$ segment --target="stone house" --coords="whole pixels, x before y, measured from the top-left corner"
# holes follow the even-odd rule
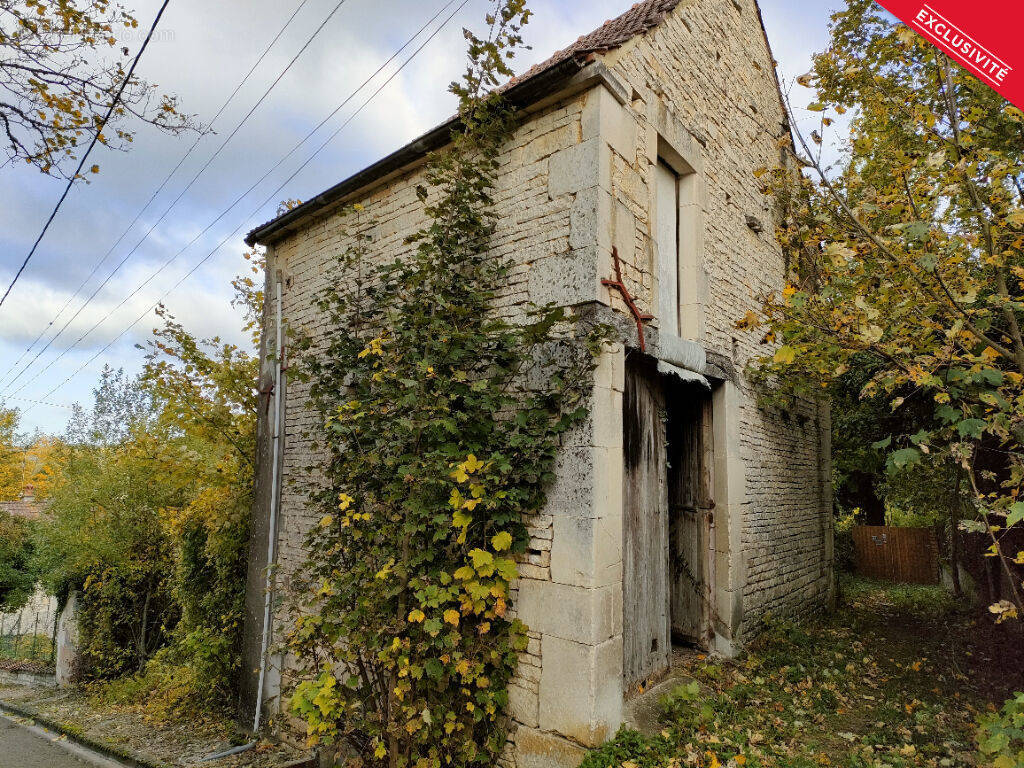
[[[531,524],[532,539],[516,587],[514,609],[530,629],[530,642],[509,695],[514,727],[507,760],[522,767],[576,764],[583,748],[604,742],[622,723],[624,699],[667,670],[674,643],[688,643],[731,656],[756,632],[762,615],[810,612],[829,603],[833,590],[828,410],[810,402],[786,412],[762,407],[743,373],[747,361],[766,352],[755,335],[735,330],[735,322],[758,305],[761,294],[783,287],[785,258],[773,235],[776,211],[757,187],[754,170],[780,162],[779,140],[789,132],[756,0],[646,0],[517,78],[505,91],[522,120],[503,152],[495,194],[499,226],[491,244],[494,255],[514,262],[500,305],[512,314],[522,303],[553,301],[617,321],[623,342],[609,347],[599,362],[588,421],[565,440],[547,507]],[[267,246],[267,320],[279,311],[288,325],[314,331],[325,326],[313,300],[334,258],[348,244],[342,204],[362,203],[377,221],[374,245],[390,257],[405,250],[404,239],[425,223],[415,191],[427,152],[445,146],[454,123],[448,123],[248,234],[247,243]],[[308,432],[316,427],[301,384],[284,380],[274,389],[276,362],[269,354],[260,390],[282,398],[275,425],[268,393],[261,411],[260,463],[250,574],[246,658],[252,671],[259,667],[268,536],[274,542],[275,578],[283,581],[303,558],[302,537],[313,521],[301,491],[292,485],[313,457]],[[261,700],[277,712],[283,660],[272,658]],[[265,351],[273,353],[278,343],[274,322],[266,323]],[[242,696],[255,702],[259,677],[252,675]],[[645,319],[641,325],[624,299],[628,293]],[[281,436],[278,464],[271,447],[276,428]]]

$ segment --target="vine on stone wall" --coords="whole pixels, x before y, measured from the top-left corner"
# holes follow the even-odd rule
[[[410,238],[414,253],[390,260],[364,238],[342,254],[330,287],[319,297],[319,309],[330,319],[331,333],[300,339],[301,376],[310,383],[310,403],[320,418],[327,463],[314,469],[320,480],[308,497],[319,521],[307,538],[308,557],[292,583],[295,621],[286,643],[301,669],[290,710],[305,722],[311,741],[357,758],[366,766],[492,765],[505,745],[507,686],[526,643],[525,625],[510,617],[510,585],[516,577],[516,557],[528,547],[527,519],[543,506],[561,434],[586,416],[584,404],[604,329],[584,330],[565,309],[530,306],[515,323],[494,308],[497,291],[509,274],[509,265],[488,251],[495,226],[492,197],[501,148],[513,128],[513,114],[492,89],[506,76],[529,14],[523,0],[502,0],[488,20],[491,30],[486,40],[467,31],[469,65],[462,82],[450,86],[460,100],[461,128],[453,134],[451,149],[431,156],[419,195],[430,223]],[[347,216],[359,220],[363,208],[354,205]]]

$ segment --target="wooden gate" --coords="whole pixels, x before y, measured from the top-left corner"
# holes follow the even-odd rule
[[[666,379],[669,519],[670,625],[673,640],[702,644],[706,642],[710,629],[710,612],[712,585],[712,574],[709,567],[713,510],[711,469],[713,465],[712,412],[710,395],[703,388]]]
[[[670,644],[668,593],[668,508],[665,426],[663,420],[664,396],[659,377],[651,368],[637,364],[627,364],[623,402],[623,440],[624,462],[623,503],[623,663],[624,687],[627,691],[640,682],[669,668]]]
[[[884,526],[855,526],[852,530],[856,559],[856,570],[860,575],[881,580],[908,583],[934,584],[939,582],[938,549],[934,531],[927,528],[907,528]]]

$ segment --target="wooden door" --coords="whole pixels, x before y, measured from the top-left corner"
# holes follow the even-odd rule
[[[668,668],[671,648],[668,597],[668,503],[664,409],[664,397],[660,377],[651,367],[640,364],[627,364],[623,404],[624,473],[623,492],[623,622],[624,686],[626,690]]]
[[[667,444],[669,516],[669,591],[671,636],[673,640],[702,644],[706,642],[710,621],[710,583],[709,562],[711,527],[713,511],[711,467],[711,402],[709,394],[701,387],[666,380]]]

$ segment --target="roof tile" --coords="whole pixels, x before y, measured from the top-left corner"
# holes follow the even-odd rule
[[[616,18],[605,21],[603,25],[590,33],[582,36],[569,46],[557,52],[547,60],[536,65],[519,76],[516,80],[524,80],[562,62],[570,57],[611,50],[622,45],[638,35],[645,33],[659,24],[682,0],[648,0],[635,4],[628,10]]]

